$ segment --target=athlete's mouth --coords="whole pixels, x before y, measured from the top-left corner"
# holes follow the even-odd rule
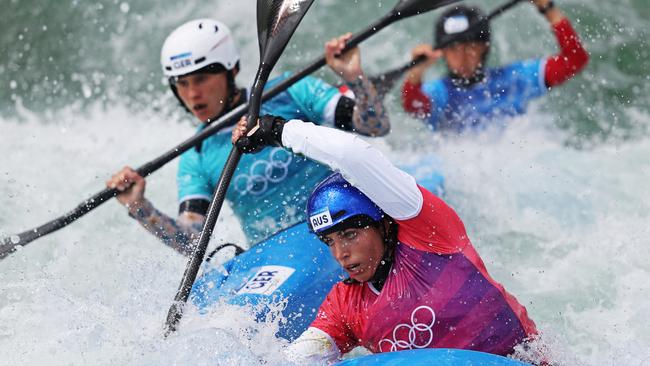
[[[194,112],[195,111],[200,111],[206,108],[207,108],[207,104],[198,104],[193,107]]]
[[[361,269],[361,265],[358,263],[354,263],[356,264],[351,264],[344,267],[347,272],[352,273],[356,273],[360,271]]]

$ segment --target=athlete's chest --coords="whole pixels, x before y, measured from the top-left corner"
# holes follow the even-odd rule
[[[494,112],[502,109],[506,109],[516,104],[520,99],[518,90],[520,89],[517,83],[512,83],[506,79],[499,77],[489,77],[483,82],[468,88],[455,86],[450,82],[446,83],[449,97],[449,102],[447,106],[447,111],[466,115],[495,113]]]
[[[462,254],[446,255],[438,255],[407,248],[396,261],[389,277],[381,292],[377,292],[370,286],[366,285],[362,319],[357,322],[358,328],[355,333],[360,334],[361,344],[374,352],[384,352],[433,347],[448,347],[461,348],[479,337],[483,329],[482,324],[490,324],[491,314],[501,312],[507,305],[502,300],[498,292]]]

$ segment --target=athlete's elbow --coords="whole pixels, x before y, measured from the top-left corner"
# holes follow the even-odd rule
[[[588,53],[585,49],[581,48],[577,53],[577,60],[576,73],[578,73],[585,69],[588,64],[590,60],[590,57]]]

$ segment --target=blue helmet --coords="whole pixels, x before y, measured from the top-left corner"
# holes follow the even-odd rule
[[[349,227],[362,227],[381,222],[385,214],[380,208],[358,189],[342,177],[340,173],[334,173],[321,182],[314,190],[309,198],[307,205],[307,213],[310,230],[320,236],[325,235]]]

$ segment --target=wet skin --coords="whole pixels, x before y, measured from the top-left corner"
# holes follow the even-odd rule
[[[227,75],[226,71],[218,74],[208,73],[201,73],[183,76],[179,77],[175,84],[180,98],[193,115],[201,121],[205,121],[218,115],[222,112],[228,99]]]
[[[332,233],[324,237],[323,240],[336,260],[346,271],[351,278],[360,282],[365,282],[370,280],[375,273],[383,255],[384,251],[384,241],[378,227],[366,227],[364,228],[351,228]]]
[[[483,60],[483,55],[488,49],[488,44],[480,42],[470,42],[468,43],[458,43],[443,49],[443,55],[447,63],[449,69],[455,74],[467,79],[471,78],[482,64]]]

